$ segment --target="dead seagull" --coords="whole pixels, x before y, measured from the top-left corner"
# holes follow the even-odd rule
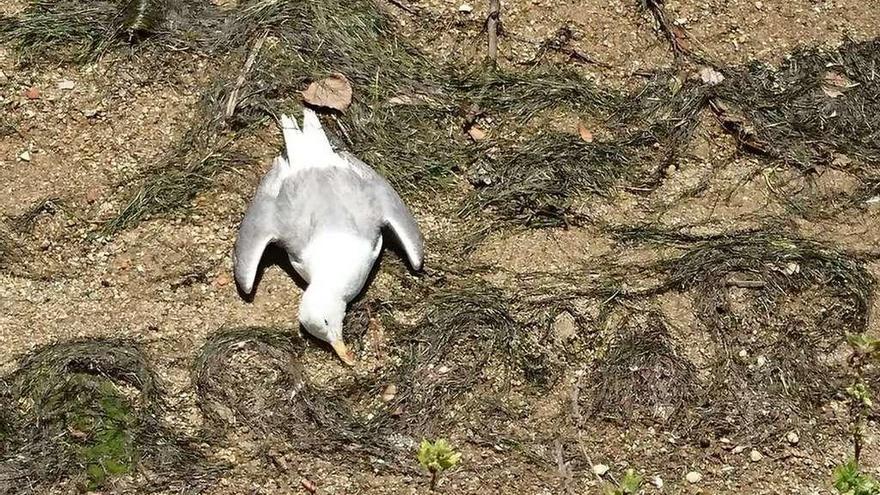
[[[301,299],[299,310],[299,322],[310,334],[328,343],[345,363],[354,365],[354,357],[342,339],[342,325],[347,304],[360,293],[383,245],[382,228],[389,227],[399,240],[413,269],[420,270],[423,262],[423,237],[410,211],[387,181],[369,166],[348,152],[333,150],[315,113],[305,107],[301,130],[295,120],[283,114],[280,120],[287,155],[275,158],[272,168],[262,179],[240,225],[233,255],[235,280],[243,292],[250,295],[264,248],[271,243],[278,243],[287,252],[293,267],[308,285]]]

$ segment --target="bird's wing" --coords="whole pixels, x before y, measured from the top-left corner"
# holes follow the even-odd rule
[[[379,174],[366,164],[352,154],[345,151],[339,151],[338,155],[344,159],[370,186],[375,188],[376,196],[380,199],[383,221],[392,230],[405,250],[408,259],[413,269],[418,270],[422,268],[424,253],[424,241],[418,225],[411,212],[390,184]]]
[[[284,158],[279,156],[274,160],[272,168],[262,179],[241,223],[236,240],[233,254],[234,274],[236,282],[243,291],[248,294],[252,291],[254,279],[261,259],[266,246],[277,239],[279,232],[277,223],[276,206],[275,202],[282,185],[289,172],[289,164]]]

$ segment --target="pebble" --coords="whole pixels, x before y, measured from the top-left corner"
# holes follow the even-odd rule
[[[710,67],[703,67],[699,72],[699,76],[704,83],[711,85],[715,85],[720,84],[724,79],[724,75]]]
[[[797,433],[793,431],[791,431],[786,435],[786,439],[789,443],[793,445],[798,443],[799,441],[799,437]]]
[[[487,136],[486,132],[476,126],[472,126],[467,132],[471,138],[475,141],[483,140]]]
[[[767,358],[764,356],[758,356],[756,362],[758,367],[763,367],[767,362]]]
[[[732,450],[733,455],[734,454],[738,454],[742,453],[745,449],[745,447],[740,445],[736,445]]]
[[[70,90],[74,89],[75,85],[76,84],[72,81],[68,80],[63,80],[59,82],[58,81],[57,88],[63,90]]]
[[[394,384],[389,384],[384,390],[381,396],[381,400],[384,402],[389,402],[394,399],[398,391],[398,387]]]
[[[763,459],[763,455],[757,450],[753,449],[750,453],[750,460],[753,462],[758,462],[762,460]]]
[[[598,476],[602,476],[608,472],[610,468],[607,465],[603,464],[596,464],[592,466],[592,470],[594,474]]]
[[[465,13],[469,13],[473,11],[473,6],[467,3],[463,3],[458,8],[459,12]]]
[[[664,483],[661,477],[659,476],[653,476],[651,480],[652,485],[659,489],[663,489]]]
[[[444,365],[438,368],[437,371],[440,374],[444,374],[449,372],[450,370],[450,368]]]
[[[19,154],[19,159],[26,162],[30,162],[31,160],[31,156],[29,151],[27,150],[26,150]]]
[[[742,349],[739,353],[739,357],[744,359],[748,357],[748,352],[746,349]]]
[[[558,341],[565,341],[575,336],[577,332],[577,326],[575,318],[567,311],[563,311],[555,318],[552,326],[555,335]]]
[[[699,483],[702,479],[702,474],[698,472],[694,471],[692,471],[688,473],[687,472],[686,479],[689,483],[694,484]]]

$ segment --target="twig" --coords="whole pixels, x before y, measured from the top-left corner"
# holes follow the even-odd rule
[[[438,477],[438,473],[436,470],[432,469],[430,471],[431,475],[430,484],[430,490],[432,491],[436,491],[437,487]]]
[[[497,46],[498,42],[497,38],[498,32],[498,25],[500,21],[500,0],[489,0],[489,12],[486,23],[488,34],[488,52],[487,57],[494,65],[497,60]]]
[[[225,112],[225,118],[230,118],[234,113],[239,101],[238,95],[246,79],[246,77],[255,61],[263,44],[269,33],[267,29],[266,31],[254,44],[239,75],[235,85],[227,101]]]
[[[569,26],[563,26],[556,31],[552,36],[540,43],[540,47],[530,63],[531,64],[538,64],[548,51],[555,51],[567,55],[571,61],[590,64],[605,68],[610,68],[610,65],[596,60],[590,56],[574,49],[568,46],[574,36],[574,34]]]
[[[762,288],[766,286],[766,282],[762,280],[728,280],[726,285],[741,288],[754,288],[752,289]]]
[[[405,4],[399,0],[389,0],[389,3],[411,14],[416,14],[415,10],[411,7]]]
[[[690,54],[690,50],[681,42],[680,36],[686,35],[683,31],[670,24],[667,18],[663,4],[665,0],[644,0],[644,5],[650,12],[656,21],[661,32],[670,44],[675,58],[678,59],[682,56]]]

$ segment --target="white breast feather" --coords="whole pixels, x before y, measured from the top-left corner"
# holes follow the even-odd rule
[[[320,279],[332,283],[338,283],[340,290],[347,294],[359,292],[363,281],[369,272],[374,261],[374,242],[358,236],[347,233],[330,231],[320,234],[311,240],[302,253],[302,260],[301,265],[310,280]]]

